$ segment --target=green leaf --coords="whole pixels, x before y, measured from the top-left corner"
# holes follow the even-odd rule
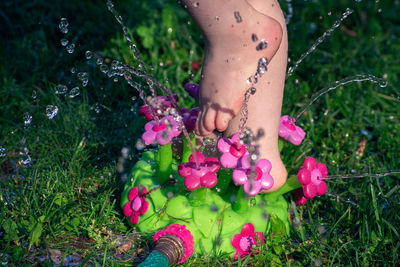
[[[43,230],[43,226],[42,222],[37,222],[33,228],[29,235],[29,239],[30,243],[29,245],[29,249],[31,248],[32,244],[38,245],[39,241],[41,235]]]
[[[11,219],[9,218],[4,222],[3,227],[3,228],[8,237],[12,240],[17,240],[18,238],[18,228],[17,224]]]

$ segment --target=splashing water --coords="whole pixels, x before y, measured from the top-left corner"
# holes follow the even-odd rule
[[[61,18],[59,25],[59,28],[62,33],[67,34],[68,32],[68,28],[69,24],[66,18]]]
[[[60,84],[56,86],[55,89],[55,93],[58,94],[63,94],[67,93],[68,89],[68,87],[66,85]]]
[[[324,180],[329,179],[343,179],[356,178],[375,177],[383,177],[393,175],[400,174],[400,170],[391,170],[391,171],[380,173],[370,174],[372,173],[356,174],[343,174],[331,175],[327,175],[324,179]]]
[[[163,86],[155,79],[148,74],[146,70],[146,65],[141,58],[138,50],[136,44],[132,40],[127,28],[124,24],[122,18],[115,9],[113,4],[111,0],[107,0],[107,7],[109,11],[113,14],[115,18],[121,26],[123,31],[124,36],[128,43],[130,49],[133,53],[134,58],[138,61],[138,70],[132,67],[127,65],[123,65],[123,71],[124,77],[128,84],[134,88],[138,91],[140,96],[144,103],[148,105],[152,113],[155,114],[153,107],[147,103],[145,95],[143,90],[141,90],[137,83],[133,81],[131,74],[133,74],[136,76],[144,78],[152,94],[153,98],[157,96],[156,92],[156,88],[160,89],[170,97],[173,107],[177,110],[180,116],[180,108],[176,102],[171,92]],[[178,121],[182,129],[184,135],[188,142],[192,152],[197,168],[199,168],[199,165],[195,151],[196,152],[195,148],[193,146],[188,133],[181,119]],[[157,116],[154,116],[156,120],[158,120]]]
[[[46,108],[46,115],[50,120],[54,118],[58,113],[58,107],[53,105],[48,105]]]
[[[296,116],[295,115],[293,121],[297,121],[300,116],[319,98],[326,93],[339,87],[347,84],[353,82],[358,82],[369,81],[378,84],[378,86],[382,88],[387,86],[387,82],[385,79],[376,77],[376,76],[368,74],[358,74],[360,75],[356,75],[348,77],[338,81],[336,81],[330,86],[326,88],[324,88],[314,94],[313,95],[309,103],[305,105],[305,106]]]
[[[333,26],[323,33],[323,35],[319,37],[316,41],[311,47],[310,49],[300,56],[300,57],[295,63],[295,64],[288,69],[286,79],[288,79],[294,72],[298,67],[300,63],[318,47],[318,45],[325,41],[331,34],[333,31],[337,29],[340,25],[349,15],[353,13],[353,10],[352,10],[348,8],[346,10],[341,16],[333,25]]]
[[[25,128],[27,128],[31,123],[33,118],[32,115],[31,115],[27,112],[26,112],[23,117]]]

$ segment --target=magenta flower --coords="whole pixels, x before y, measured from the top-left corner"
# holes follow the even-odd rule
[[[197,84],[191,83],[186,83],[184,87],[184,88],[189,94],[191,96],[196,100],[200,99],[199,98],[199,87],[201,87]]]
[[[307,157],[302,165],[299,169],[297,176],[300,184],[302,184],[302,187],[304,195],[307,199],[311,199],[318,195],[320,196],[326,193],[327,189],[327,185],[323,180],[327,175],[328,173],[326,165],[322,163],[318,163],[315,159],[311,157]]]
[[[158,118],[161,118],[167,110],[168,108],[172,108],[173,107],[171,99],[169,96],[156,96],[156,98],[149,101],[151,106],[153,107],[154,112]],[[141,106],[139,110],[140,114],[144,116],[148,121],[154,120],[155,119],[153,115],[149,106],[150,105],[144,104],[146,105]],[[176,94],[172,95],[175,101],[178,101],[178,98]]]
[[[185,250],[184,256],[180,259],[179,263],[181,264],[185,262],[184,261],[190,257],[194,251],[194,241],[193,237],[191,233],[186,227],[185,225],[173,224],[171,224],[165,228],[160,230],[153,235],[153,239],[155,243],[164,235],[173,235],[179,238],[182,242],[184,246]]]
[[[203,187],[210,188],[214,187],[217,183],[217,177],[216,172],[219,170],[220,166],[219,162],[217,158],[212,157],[205,159],[204,155],[200,152],[196,152],[196,156],[199,164],[199,168],[197,170],[194,158],[192,154],[189,158],[189,162],[180,164],[178,170],[179,175],[185,178],[184,185],[189,190],[194,190]]]
[[[307,201],[307,199],[304,195],[303,188],[297,188],[297,189],[291,192],[293,197],[294,203],[295,201],[296,206],[300,206],[304,205]]]
[[[295,125],[295,120],[287,115],[285,115],[280,118],[279,136],[295,145],[299,145],[305,137],[305,133],[303,129]]]
[[[160,145],[164,145],[169,144],[172,140],[172,138],[178,136],[181,132],[179,125],[172,116],[166,116],[158,122],[154,120],[146,123],[145,127],[145,132],[142,136],[142,139],[146,145],[152,144],[156,139]]]
[[[184,124],[187,131],[189,132],[193,132],[195,128],[196,121],[199,113],[199,108],[197,107],[190,109],[185,108],[181,108],[181,110],[182,120]]]
[[[258,194],[260,190],[265,190],[269,189],[273,186],[274,182],[273,177],[269,173],[272,167],[270,161],[266,159],[260,159],[256,164],[256,175],[254,179],[250,179],[251,175],[251,168],[248,159],[248,155],[241,158],[238,163],[238,167],[234,170],[232,175],[233,181],[237,184],[243,185],[244,192],[250,196],[254,196]]]
[[[232,237],[231,242],[232,246],[236,249],[234,256],[235,261],[236,260],[238,259],[238,255],[242,258],[250,254],[251,253],[255,252],[254,247],[263,245],[265,239],[264,235],[260,232],[254,232],[254,226],[250,223],[246,223],[243,227],[240,234],[237,234]]]
[[[240,158],[249,154],[247,150],[246,151],[246,146],[240,143],[239,133],[237,133],[232,136],[232,138],[221,138],[218,142],[218,148],[221,153],[223,153],[220,159],[221,163],[221,165],[225,168],[236,168],[237,165]]]
[[[139,190],[138,187],[133,187],[130,191],[128,196],[129,200],[129,202],[125,204],[123,211],[125,216],[126,216],[130,218],[132,224],[136,225],[138,222],[140,214],[141,215],[145,214],[147,211],[149,207],[149,203],[145,200],[147,191],[145,187],[141,186]]]

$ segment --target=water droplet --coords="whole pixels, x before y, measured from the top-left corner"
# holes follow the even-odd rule
[[[68,28],[69,24],[66,18],[61,18],[59,25],[59,28],[61,32],[65,34],[68,33]]]
[[[6,150],[6,148],[2,147],[0,147],[0,157],[5,157],[7,155]]]
[[[46,115],[50,120],[54,118],[58,113],[58,108],[57,106],[49,105],[46,108]]]
[[[118,78],[116,76],[113,80],[115,83],[118,82]]]
[[[55,93],[58,94],[63,94],[67,93],[68,89],[66,85],[65,85],[60,84],[56,86],[55,89]]]
[[[108,72],[108,66],[105,64],[101,64],[100,67],[101,72],[106,73]]]
[[[80,89],[79,87],[75,87],[71,89],[68,95],[69,98],[73,98],[79,95],[80,93]]]
[[[69,40],[63,38],[63,39],[60,40],[62,46],[64,46],[68,45],[69,41]]]
[[[26,127],[27,127],[31,124],[32,120],[32,116],[27,112],[26,112],[23,117],[24,122],[25,126]]]
[[[252,41],[254,42],[258,41],[258,36],[257,35],[253,33],[251,37]]]
[[[259,51],[260,51],[268,47],[268,45],[267,41],[262,40],[256,47],[256,50]]]
[[[250,90],[250,92],[253,96],[256,92],[256,88],[255,87],[251,87]]]
[[[139,151],[145,150],[143,149],[146,147],[143,141],[141,140],[143,139],[138,139],[135,145],[135,148]]]
[[[89,50],[85,52],[85,56],[87,60],[91,59],[93,55],[91,51],[90,52]]]
[[[96,59],[96,64],[99,65],[103,64],[103,58],[99,57]]]
[[[66,49],[69,54],[72,54],[73,53],[75,48],[75,44],[68,44],[70,45],[66,46]]]
[[[243,21],[241,15],[240,17],[240,13],[237,11],[234,12],[234,16],[235,18],[237,23],[241,23]]]
[[[37,93],[35,89],[32,93],[32,98],[35,100],[37,97]]]
[[[75,66],[74,68],[73,66],[70,70],[71,73],[74,74],[75,74],[76,70]]]

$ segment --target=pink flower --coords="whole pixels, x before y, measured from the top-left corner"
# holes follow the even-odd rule
[[[302,188],[304,193],[304,195],[307,199],[311,199],[318,195],[320,196],[326,193],[327,189],[327,185],[323,180],[328,174],[326,165],[322,163],[318,163],[315,159],[311,157],[307,157],[302,165],[299,169],[297,176],[300,184],[302,184]]]
[[[145,127],[145,132],[142,136],[142,139],[146,145],[152,144],[156,139],[160,145],[165,145],[171,142],[173,137],[178,136],[181,132],[179,125],[172,116],[167,116],[163,118],[158,123],[154,120],[146,123]]]
[[[199,169],[196,168],[196,162],[192,154],[189,158],[189,162],[180,164],[178,168],[179,175],[185,178],[184,185],[189,190],[194,190],[201,187],[212,188],[217,184],[217,177],[216,172],[219,170],[220,166],[219,162],[217,158],[212,157],[205,159],[204,155],[200,152],[196,152],[196,156],[199,164]]]
[[[139,217],[139,216],[144,214],[148,211],[149,203],[145,200],[147,191],[145,187],[141,186],[139,190],[138,187],[133,187],[130,191],[128,196],[129,200],[129,202],[125,204],[123,211],[125,215],[126,216],[130,218],[132,224],[136,225],[138,223]]]
[[[153,239],[155,243],[159,239],[164,235],[173,235],[178,237],[182,242],[184,246],[185,250],[184,256],[181,258],[179,263],[184,263],[184,261],[190,257],[194,251],[194,242],[193,237],[188,229],[187,230],[185,225],[174,224],[171,224],[165,228],[161,230],[160,230],[153,235]]]
[[[265,237],[264,236],[261,232],[254,232],[254,226],[250,223],[246,223],[243,227],[240,234],[235,234],[231,240],[232,247],[233,246],[236,250],[234,255],[234,259],[236,260],[238,259],[238,255],[242,258],[248,255],[253,252],[254,252],[254,246],[260,246],[265,243],[264,242]]]
[[[237,133],[232,136],[232,138],[221,138],[218,142],[218,148],[221,153],[223,153],[220,159],[221,163],[221,165],[225,168],[236,168],[237,165],[240,158],[249,154],[247,150],[246,151],[246,146],[240,143],[239,133]]]
[[[151,99],[150,101],[152,106],[157,117],[160,118],[162,117],[164,112],[169,108],[173,107],[170,96],[156,96],[156,98],[155,99]],[[149,105],[145,104],[145,105],[141,106],[139,110],[140,114],[144,116],[148,121],[154,120],[155,119],[153,115],[149,106]],[[172,94],[175,101],[178,101],[178,98],[176,94]]]
[[[292,193],[293,199],[296,205],[296,206],[300,206],[304,205],[307,201],[307,199],[304,195],[303,188],[297,188],[296,190],[292,191]]]
[[[196,107],[192,109],[182,108],[181,109],[182,120],[184,124],[187,131],[189,132],[193,132],[195,128],[196,121],[199,113],[199,109],[200,108]]]
[[[184,88],[189,94],[191,96],[196,100],[200,99],[199,98],[199,87],[201,87],[197,84],[191,83],[186,83],[184,87]]]
[[[238,167],[234,170],[232,175],[233,181],[237,184],[243,185],[244,192],[250,196],[254,196],[258,194],[260,190],[265,190],[269,189],[273,186],[274,182],[273,177],[269,173],[272,167],[270,161],[266,159],[260,159],[256,164],[256,175],[254,179],[250,179],[251,175],[251,168],[248,159],[249,155],[242,157],[239,161]]]
[[[280,118],[280,121],[279,136],[295,145],[299,145],[305,137],[305,133],[303,129],[295,125],[295,120],[287,115],[285,115]]]

